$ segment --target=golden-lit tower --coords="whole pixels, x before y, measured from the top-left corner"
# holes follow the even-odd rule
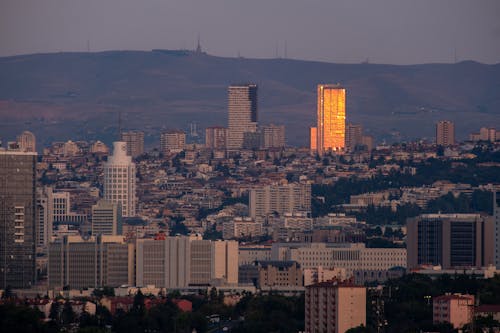
[[[345,121],[346,117],[345,108],[345,104],[346,90],[339,85],[321,84],[317,87],[318,98],[317,111],[317,151],[320,156],[324,155],[326,151],[340,151],[344,149],[345,145]]]

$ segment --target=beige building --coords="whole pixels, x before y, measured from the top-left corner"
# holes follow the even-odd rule
[[[257,261],[271,261],[271,247],[263,245],[254,245],[250,246],[240,245],[239,247],[238,264],[239,266],[244,265],[253,264]]]
[[[206,128],[205,133],[205,144],[207,148],[216,149],[225,149],[226,147],[227,133],[227,128],[219,126],[212,126],[214,127],[210,127]]]
[[[311,285],[306,287],[305,302],[305,332],[310,333],[345,333],[348,329],[362,325],[366,326],[366,288],[336,281],[331,281]]]
[[[228,121],[227,142],[226,147],[230,150],[237,150],[243,148],[244,139],[245,133],[256,133],[257,131],[258,112],[257,103],[257,85],[253,84],[245,84],[243,85],[231,85],[228,89]]]
[[[160,149],[164,154],[173,153],[178,153],[184,150],[186,146],[186,133],[182,131],[178,130],[173,130],[162,133],[160,139]]]
[[[90,288],[108,286],[113,287],[117,287],[124,284],[133,285],[134,267],[134,245],[125,243],[122,236],[101,236],[84,239],[80,236],[66,236],[49,245],[48,280],[48,284],[50,288],[62,288],[67,285],[72,289]]]
[[[344,268],[326,269],[320,266],[315,268],[304,269],[303,272],[304,286],[307,286],[322,282],[325,282],[335,280],[343,281],[347,278],[346,271]]]
[[[262,148],[266,149],[271,148],[281,148],[285,147],[285,125],[277,125],[271,124],[260,127],[262,139],[261,140]]]
[[[306,182],[299,183],[279,184],[261,186],[251,189],[249,201],[249,213],[251,217],[255,219],[262,218],[270,214],[277,213],[281,215],[285,213],[306,212],[310,212],[311,208],[311,184]]]
[[[23,131],[17,138],[17,143],[20,151],[29,152],[36,152],[36,140],[35,136],[32,132],[28,131]]]
[[[164,288],[181,288],[191,286],[224,285],[232,285],[238,283],[238,244],[234,241],[216,241],[202,240],[200,236],[181,236],[177,237],[167,237],[163,240],[149,239],[137,239],[136,264],[136,286],[153,285]]]
[[[105,200],[101,200],[96,203],[98,204],[92,206],[92,235],[96,236],[100,234],[103,235],[110,235],[114,236],[122,234],[122,218],[121,207],[120,203],[115,203]]]
[[[473,317],[474,295],[450,294],[436,297],[433,300],[433,324],[446,323],[450,323],[454,329],[460,329],[465,325],[470,323]]]
[[[136,158],[144,153],[144,132],[140,131],[127,131],[121,133],[121,141],[126,142],[127,146],[127,155],[131,156],[132,158]]]
[[[236,217],[232,220],[223,223],[223,239],[233,239],[250,237],[257,237],[263,235],[263,228],[262,223],[258,222],[251,218],[245,217]]]
[[[475,214],[424,214],[407,220],[407,230],[408,268],[413,269],[423,265],[440,266],[444,269],[458,268],[483,267],[494,264],[494,225],[492,217]]]
[[[291,261],[258,261],[259,281],[259,285],[261,289],[264,289],[276,287],[302,287],[303,285],[302,271],[298,263]]]
[[[91,145],[90,150],[91,153],[98,153],[105,154],[109,153],[109,149],[104,143],[100,141],[96,141]]]
[[[439,120],[437,124],[436,125],[436,143],[437,145],[446,146],[453,145],[455,142],[455,134],[454,123],[450,121],[444,120],[440,121]]]

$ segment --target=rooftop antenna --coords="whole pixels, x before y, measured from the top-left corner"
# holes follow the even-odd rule
[[[200,40],[200,35],[198,32],[197,40],[197,44],[196,53],[198,54],[202,53],[201,45]]]
[[[122,126],[121,111],[119,111],[118,114],[118,141],[121,141]]]

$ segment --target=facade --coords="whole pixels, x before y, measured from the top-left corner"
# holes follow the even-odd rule
[[[134,249],[133,244],[126,244],[122,236],[102,236],[92,237],[85,239],[79,236],[67,236],[54,242],[49,245],[48,282],[50,288],[62,288],[67,285],[72,289],[91,288],[107,286],[114,287],[118,287],[125,284],[133,285],[134,265],[133,257]]]
[[[216,149],[225,149],[226,147],[227,133],[227,128],[220,126],[212,126],[214,127],[210,127],[206,128],[205,133],[205,144],[207,148]]]
[[[257,188],[253,188],[250,192],[249,205],[249,212],[251,217],[255,219],[264,217],[275,212],[281,215],[285,213],[304,212],[310,212],[311,208],[311,184],[304,182],[302,183],[279,184],[262,186]]]
[[[342,151],[345,146],[345,128],[346,110],[345,106],[346,100],[346,90],[338,85],[321,84],[317,86],[317,150],[320,157],[329,151]]]
[[[498,270],[499,268],[500,270],[500,191],[495,191],[494,194],[494,205],[493,203],[494,211],[494,233],[495,237],[494,244],[494,263]]]
[[[236,241],[216,241],[202,240],[200,236],[183,236],[179,237],[167,237],[163,240],[147,239],[138,239],[136,255],[136,286],[153,285],[164,288],[184,288],[190,286],[226,285],[236,284],[238,280],[238,246]]]
[[[53,211],[54,211],[53,205],[54,203],[51,187],[44,187],[42,188],[37,188],[37,193],[36,200],[37,204],[36,209],[36,246],[41,249],[47,247],[50,241],[52,236],[54,217]]]
[[[257,106],[257,85],[253,84],[246,84],[242,85],[231,85],[228,89],[228,120],[227,143],[227,149],[232,150],[237,150],[243,148],[244,138],[244,133],[248,132],[252,133],[257,132],[258,111]]]
[[[446,323],[450,323],[454,329],[459,329],[472,321],[473,316],[474,296],[465,294],[452,294],[448,295],[444,295],[433,298],[433,324]]]
[[[313,155],[317,153],[318,152],[317,145],[317,127],[311,127],[309,128],[310,144],[310,153]]]
[[[346,150],[353,151],[357,148],[356,147],[363,144],[363,130],[362,125],[358,124],[353,124],[349,123],[346,127],[345,140],[345,146]]]
[[[91,153],[101,154],[105,154],[109,153],[109,148],[102,142],[98,140],[91,145],[90,150]]]
[[[277,287],[303,287],[303,282],[302,271],[297,262],[291,261],[258,261],[259,279],[259,285],[261,289]]]
[[[136,206],[137,202],[136,197],[136,167],[132,160],[131,156],[127,155],[126,143],[120,141],[113,144],[114,149],[112,155],[108,157],[108,161],[104,165],[104,199],[108,201],[121,204],[122,214],[125,217],[133,217],[136,213]]]
[[[144,132],[140,131],[128,131],[121,133],[121,141],[126,142],[127,146],[127,155],[131,156],[132,158],[136,158],[144,153]]]
[[[446,146],[453,145],[455,142],[455,136],[454,123],[450,121],[444,120],[438,122],[436,126],[436,143],[437,145]]]
[[[26,152],[36,152],[36,140],[35,136],[32,132],[28,131],[23,131],[17,138],[17,142],[19,149],[20,150]]]
[[[122,234],[122,218],[121,207],[120,203],[115,203],[108,201],[104,200],[100,200],[97,204],[92,206],[92,236],[103,235],[107,235],[114,236]]]
[[[407,220],[407,230],[408,268],[413,269],[423,265],[440,266],[444,269],[477,267],[475,268],[485,267],[494,263],[494,224],[491,217],[481,216],[477,214],[425,214]]]
[[[305,332],[310,333],[343,333],[350,329],[361,325],[366,326],[366,288],[350,284],[332,281],[314,284],[306,287],[305,300]]]
[[[279,125],[269,124],[271,125],[261,126],[261,134],[262,138],[261,140],[262,148],[266,149],[273,148],[285,148],[285,125]]]
[[[165,154],[172,153],[178,153],[184,150],[186,145],[186,133],[182,131],[178,130],[173,130],[162,133],[160,139],[160,147],[161,151]]]
[[[4,289],[8,286],[15,288],[28,288],[32,286],[35,280],[36,212],[36,168],[37,154],[33,152],[27,152],[0,150],[0,280],[0,289]]]
[[[263,230],[262,223],[258,222],[251,218],[236,217],[232,220],[223,223],[223,239],[229,239],[246,238],[257,237],[263,235]]]

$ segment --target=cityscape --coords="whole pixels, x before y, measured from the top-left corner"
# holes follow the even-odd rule
[[[154,117],[142,110],[156,105],[138,91],[125,88],[134,79],[151,91],[150,81],[126,74],[135,70],[126,51],[92,51],[88,40],[86,52],[61,52],[55,56],[76,56],[78,61],[108,57],[112,63],[122,62],[117,80],[106,83],[95,74],[95,90],[114,90],[106,98],[75,89],[73,72],[55,75],[60,82],[47,78],[47,87],[36,87],[14,68],[43,54],[22,54],[0,46],[0,75],[12,81],[12,87],[0,80],[0,324],[4,332],[63,332],[86,333],[125,332],[299,332],[303,333],[500,332],[500,99],[498,62],[484,67],[455,62],[448,67],[466,66],[473,82],[483,70],[490,72],[492,87],[473,111],[459,109],[471,101],[457,95],[455,87],[429,96],[429,104],[414,110],[421,98],[412,85],[402,94],[396,80],[384,83],[406,99],[396,97],[376,125],[356,112],[367,105],[378,83],[356,84],[344,74],[325,80],[320,73],[308,75],[309,85],[295,90],[259,73],[261,67],[243,70],[247,79],[221,72],[216,82],[209,79],[217,61],[243,67],[258,60],[209,55],[202,47],[199,32],[193,49],[134,51],[139,70],[180,84],[154,87],[165,100],[192,87],[182,78],[139,63],[151,55],[157,61],[183,61],[196,67],[199,89],[210,102],[195,113],[188,111],[202,102],[183,97],[180,108]],[[422,76],[421,66],[434,66],[437,80],[445,81],[437,68],[442,64],[386,66],[363,62],[344,71],[386,71],[377,78],[388,77],[391,69]],[[298,60],[287,59],[290,47],[285,41],[281,57],[277,42],[276,55],[267,66],[277,69],[283,61],[292,64],[283,73],[300,65]],[[44,82],[42,67],[56,66],[50,51],[39,65],[27,67]],[[286,110],[269,117],[271,98],[278,104],[284,93],[298,98],[281,105]],[[72,118],[91,104],[107,110],[95,118]],[[62,90],[62,95],[39,96],[48,86]],[[120,106],[122,93],[130,97],[125,108]],[[98,67],[104,77],[112,71],[107,67]],[[389,113],[405,124],[398,128]],[[301,107],[300,115],[290,106],[295,103]],[[223,103],[223,115],[217,109]]]

